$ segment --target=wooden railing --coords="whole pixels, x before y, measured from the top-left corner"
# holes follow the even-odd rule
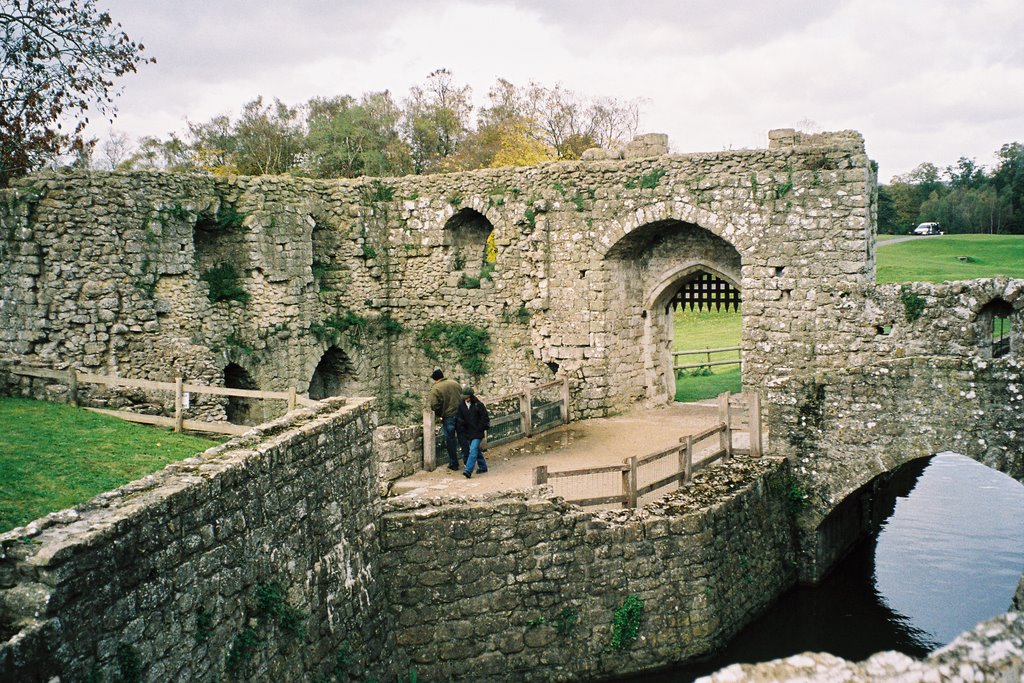
[[[285,391],[264,391],[228,388],[188,383],[179,377],[173,382],[166,382],[118,377],[79,372],[72,370],[62,371],[22,366],[13,366],[8,370],[12,374],[22,376],[56,380],[67,385],[67,402],[73,405],[79,405],[78,384],[96,384],[114,388],[126,387],[174,393],[174,417],[142,414],[126,411],[86,407],[90,411],[115,416],[130,422],[172,427],[176,433],[185,430],[238,435],[248,431],[252,426],[238,425],[227,422],[207,422],[184,419],[189,393],[268,400],[281,400],[286,402],[289,411],[294,410],[297,405],[317,405],[316,401],[297,394],[295,387],[290,387]]]
[[[719,419],[718,423],[698,433],[681,437],[679,444],[647,455],[629,457],[623,464],[553,472],[543,465],[534,468],[533,485],[542,485],[557,479],[606,476],[611,473],[620,473],[621,485],[617,493],[604,495],[562,496],[569,502],[582,506],[620,504],[625,508],[635,508],[640,498],[678,482],[683,483],[690,481],[695,473],[720,460],[727,461],[735,454],[742,453],[758,457],[762,455],[760,400],[756,391],[746,394],[746,426],[751,440],[747,449],[733,448],[734,425],[740,415],[735,409],[735,398],[727,391],[718,397]],[[667,459],[676,466],[670,472],[646,483],[645,470],[656,470],[656,465]],[[713,439],[717,441],[708,452],[706,443]],[[695,455],[701,455],[695,463]]]
[[[731,347],[707,348],[702,350],[672,351],[673,361],[673,371],[727,365],[742,365],[742,361],[739,355],[741,348],[740,346],[729,346]],[[688,355],[705,355],[707,359],[703,362],[692,363],[677,365],[675,362],[677,357]],[[725,352],[737,352],[737,356],[736,360],[722,359],[711,361],[711,355],[715,353],[722,353]]]
[[[499,438],[492,438],[492,434],[488,434],[488,444],[492,446],[521,438],[525,438],[558,425],[568,423],[570,419],[569,405],[570,399],[568,378],[539,385],[529,386],[519,392],[500,396],[494,398],[479,396],[480,400],[487,405],[492,406],[508,402],[516,402],[519,408],[508,413],[490,415],[491,432],[497,431],[507,423],[518,422],[518,426],[511,429],[502,429],[503,436]],[[432,471],[436,468],[438,455],[439,421],[429,406],[423,409],[423,466],[425,470]],[[559,420],[536,424],[534,420],[535,410],[556,404],[559,408]],[[558,399],[544,403],[540,406],[534,406],[534,397],[541,392],[556,387],[560,388]]]

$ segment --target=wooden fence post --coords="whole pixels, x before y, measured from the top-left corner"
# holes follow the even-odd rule
[[[293,385],[288,388],[287,409],[288,412],[295,410],[297,402],[296,389]]]
[[[533,482],[535,486],[543,485],[547,483],[548,479],[548,468],[544,465],[534,467],[534,473]]]
[[[431,408],[424,408],[423,413],[423,466],[426,471],[433,471],[436,467],[435,418],[435,414]]]
[[[624,466],[621,473],[622,504],[623,508],[628,508],[630,499],[630,470],[628,466]]]
[[[68,403],[74,406],[79,406],[77,371],[72,367],[68,372],[68,378],[67,382],[68,386]]]
[[[568,376],[563,378],[561,390],[561,419],[563,424],[568,424],[570,420],[569,403],[570,405],[570,389]]]
[[[748,394],[750,452],[751,456],[757,458],[762,457],[763,453],[761,403],[759,393],[751,389]]]
[[[718,396],[719,412],[719,421],[725,425],[725,429],[720,434],[720,448],[725,451],[724,459],[728,461],[732,456],[731,412],[729,402],[730,392],[724,392]]]
[[[684,474],[684,482],[688,482],[692,480],[693,470],[693,436],[685,436],[684,455],[684,461],[682,469]]]
[[[528,389],[519,395],[521,417],[522,423],[522,429],[526,437],[532,436],[532,392]]]
[[[637,478],[638,472],[637,459],[636,455],[629,458],[629,467],[628,474],[629,478],[628,495],[628,503],[627,507],[634,508],[637,506],[637,495],[638,483]]]
[[[174,402],[174,408],[175,412],[174,421],[174,432],[181,432],[183,429],[184,414],[183,405],[183,381],[180,376],[175,379]]]

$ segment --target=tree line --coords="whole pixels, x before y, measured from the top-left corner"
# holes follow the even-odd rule
[[[297,107],[257,97],[243,106],[237,118],[223,113],[204,122],[187,122],[184,136],[172,133],[165,137],[143,136],[136,145],[117,133],[79,162],[90,167],[135,170],[203,171],[215,174],[291,174],[319,178],[419,174],[537,163],[550,160],[577,159],[587,147],[622,145],[636,133],[639,115],[637,102],[582,96],[559,85],[549,87],[532,82],[522,87],[500,78],[487,93],[487,104],[478,108],[473,104],[471,87],[458,83],[448,69],[438,69],[399,101],[388,91],[369,92],[359,96],[316,97]]]
[[[95,0],[6,0],[0,3],[0,188],[9,184],[10,180],[42,168],[68,165],[93,168],[184,170],[228,174],[294,174],[315,177],[394,176],[512,165],[527,165],[549,160],[578,158],[589,146],[611,147],[628,141],[636,132],[639,114],[638,102],[579,95],[559,85],[550,87],[532,82],[522,87],[500,78],[487,93],[487,104],[476,108],[469,85],[459,84],[448,69],[436,70],[399,100],[387,91],[314,98],[297,107],[259,97],[245,104],[236,118],[224,113],[204,122],[187,122],[186,133],[144,137],[136,142],[114,130],[103,145],[85,135],[90,115],[114,120],[117,112],[115,80],[154,60],[143,55],[145,47],[129,38],[107,12],[99,10]]]
[[[996,164],[991,169],[978,165],[974,159],[961,157],[955,165],[940,169],[931,163],[922,163],[909,173],[894,177],[888,185],[880,185],[878,200],[878,231],[884,233],[896,234],[907,233],[920,222],[939,222],[946,233],[1024,234],[1024,143],[1013,142],[1002,145],[996,153]]]

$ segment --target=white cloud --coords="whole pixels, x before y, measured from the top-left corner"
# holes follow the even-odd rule
[[[159,60],[127,78],[116,128],[137,136],[182,128],[184,116],[201,121],[221,112],[236,112],[257,94],[298,104],[312,97],[390,89],[399,98],[435,68],[449,67],[457,81],[470,84],[479,103],[498,76],[517,82],[559,83],[587,94],[644,99],[642,128],[669,133],[674,150],[681,152],[764,145],[766,130],[812,119],[826,129],[856,128],[865,134],[870,155],[880,162],[882,179],[930,160],[942,166],[968,155],[988,164],[999,145],[1024,137],[1024,4],[1017,0],[902,0],[727,2],[719,0],[651,0],[641,5],[605,0],[584,3],[553,0],[394,0],[366,3],[301,0],[297,2],[180,0],[174,3],[109,0],[111,14]]]

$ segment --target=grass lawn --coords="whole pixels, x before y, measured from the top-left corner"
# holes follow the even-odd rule
[[[19,526],[51,512],[69,507],[160,469],[168,463],[188,457],[215,445],[215,441],[131,423],[70,406],[24,399],[0,398],[0,532]]]
[[[992,277],[1002,275],[1019,278],[1024,277],[1024,235],[945,235],[912,240],[882,247],[877,250],[876,279],[878,283],[896,283],[920,281],[935,282]]]
[[[678,351],[735,346],[741,343],[741,314],[737,311],[702,311],[677,309],[673,314],[674,328],[674,340],[673,349]],[[739,366],[712,366],[710,375],[702,375],[700,369],[693,371],[682,370],[683,376],[676,379],[676,400],[686,402],[712,398],[725,391],[737,392],[741,391],[741,375]],[[736,359],[739,352],[710,353],[710,360]],[[708,355],[695,355],[678,358],[680,364],[699,362],[708,359]]]
[[[876,234],[876,241],[881,242],[887,241],[899,237],[905,236],[906,235],[883,234]]]

